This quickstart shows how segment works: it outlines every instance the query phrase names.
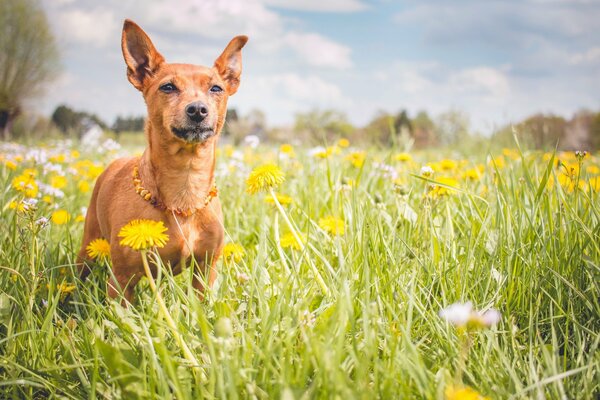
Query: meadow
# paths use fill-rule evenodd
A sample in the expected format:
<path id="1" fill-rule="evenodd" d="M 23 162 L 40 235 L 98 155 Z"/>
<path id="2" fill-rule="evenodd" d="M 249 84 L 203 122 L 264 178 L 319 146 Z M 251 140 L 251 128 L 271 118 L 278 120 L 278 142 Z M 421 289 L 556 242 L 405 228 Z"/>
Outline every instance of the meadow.
<path id="1" fill-rule="evenodd" d="M 96 177 L 115 156 L 140 151 L 108 141 L 94 147 L 66 141 L 40 146 L 0 145 L 0 398 L 299 399 L 484 399 L 594 399 L 600 392 L 600 279 L 600 155 L 577 152 L 538 152 L 514 148 L 463 155 L 455 150 L 409 151 L 405 149 L 365 150 L 343 140 L 328 147 L 307 149 L 297 146 L 220 146 L 216 180 L 224 210 L 227 246 L 219 263 L 219 278 L 202 300 L 192 290 L 190 268 L 174 278 L 149 249 L 145 256 L 162 271 L 156 281 L 156 292 L 146 278 L 137 286 L 136 305 L 125 307 L 105 297 L 109 260 L 100 257 L 86 283 L 78 281 L 74 257 L 79 249 L 85 212 Z M 285 177 L 250 191 L 247 180 L 253 170 L 267 164 Z"/>

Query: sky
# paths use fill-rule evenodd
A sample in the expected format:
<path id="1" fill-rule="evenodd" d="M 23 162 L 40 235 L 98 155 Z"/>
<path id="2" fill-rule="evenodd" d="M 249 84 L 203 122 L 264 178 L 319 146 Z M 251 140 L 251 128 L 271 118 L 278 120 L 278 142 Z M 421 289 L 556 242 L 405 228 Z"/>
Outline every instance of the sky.
<path id="1" fill-rule="evenodd" d="M 95 113 L 111 124 L 117 116 L 138 116 L 146 112 L 141 94 L 127 81 L 120 46 L 122 23 L 125 18 L 132 19 L 144 29 L 167 61 L 211 65 L 232 38 L 240 34 L 249 35 L 249 42 L 243 50 L 243 71 L 239 92 L 229 99 L 229 107 L 247 116 L 257 109 L 263 111 L 270 126 L 293 125 L 295 114 L 319 108 L 341 110 L 354 125 L 364 126 L 380 112 L 396 113 L 405 108 L 411 116 L 424 109 L 433 117 L 449 110 L 466 112 L 474 130 L 487 135 L 499 127 L 538 112 L 559 114 L 568 117 L 581 108 L 600 110 L 600 0 L 408 0 L 220 0 L 42 0 L 62 54 L 62 72 L 41 100 L 43 112 L 50 114 L 59 103 Z"/>

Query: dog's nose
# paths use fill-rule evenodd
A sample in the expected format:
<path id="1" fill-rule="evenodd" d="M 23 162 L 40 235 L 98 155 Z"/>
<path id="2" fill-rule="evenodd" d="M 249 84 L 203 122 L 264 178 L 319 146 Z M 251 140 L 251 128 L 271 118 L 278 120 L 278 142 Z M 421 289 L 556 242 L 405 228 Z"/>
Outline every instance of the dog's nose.
<path id="1" fill-rule="evenodd" d="M 203 103 L 198 101 L 191 103 L 186 106 L 185 111 L 188 116 L 192 121 L 197 122 L 201 122 L 208 114 L 208 107 Z"/>

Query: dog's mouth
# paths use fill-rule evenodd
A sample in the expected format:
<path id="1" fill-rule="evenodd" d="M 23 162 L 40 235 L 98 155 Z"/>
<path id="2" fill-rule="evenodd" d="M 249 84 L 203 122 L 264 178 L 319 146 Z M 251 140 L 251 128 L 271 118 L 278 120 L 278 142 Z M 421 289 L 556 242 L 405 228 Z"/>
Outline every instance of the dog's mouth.
<path id="1" fill-rule="evenodd" d="M 213 128 L 200 126 L 188 127 L 182 127 L 180 128 L 172 126 L 171 129 L 174 135 L 182 139 L 187 142 L 193 143 L 197 143 L 205 141 L 216 134 Z"/>

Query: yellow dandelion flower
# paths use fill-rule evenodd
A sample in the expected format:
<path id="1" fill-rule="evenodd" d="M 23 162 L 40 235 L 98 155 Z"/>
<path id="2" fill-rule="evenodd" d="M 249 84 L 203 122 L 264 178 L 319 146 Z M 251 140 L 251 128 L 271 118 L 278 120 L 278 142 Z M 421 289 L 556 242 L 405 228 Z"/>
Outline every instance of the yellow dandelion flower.
<path id="1" fill-rule="evenodd" d="M 361 168 L 363 166 L 366 156 L 364 152 L 353 152 L 346 156 L 346 160 L 350 161 L 353 166 L 357 168 Z"/>
<path id="2" fill-rule="evenodd" d="M 265 164 L 254 169 L 250 174 L 246 181 L 247 187 L 246 191 L 250 194 L 254 194 L 261 191 L 265 191 L 271 188 L 275 188 L 285 180 L 285 175 L 277 165 L 273 164 Z"/>
<path id="3" fill-rule="evenodd" d="M 51 218 L 52 223 L 53 223 L 57 225 L 62 225 L 66 223 L 70 220 L 71 217 L 69 213 L 65 210 L 57 210 L 52 213 Z"/>
<path id="4" fill-rule="evenodd" d="M 89 182 L 85 180 L 82 180 L 78 182 L 78 188 L 81 193 L 85 193 L 89 192 L 90 188 L 90 186 Z"/>
<path id="5" fill-rule="evenodd" d="M 299 242 L 294 235 L 290 232 L 280 237 L 280 243 L 282 248 L 290 248 L 296 250 L 301 250 L 304 244 L 306 244 L 307 240 L 305 236 L 301 234 L 298 234 Z"/>
<path id="6" fill-rule="evenodd" d="M 23 170 L 22 174 L 26 176 L 32 177 L 32 178 L 37 176 L 37 170 L 33 168 L 27 168 Z"/>
<path id="7" fill-rule="evenodd" d="M 345 138 L 342 138 L 338 140 L 337 145 L 342 148 L 346 148 L 350 146 L 350 144 L 349 140 Z"/>
<path id="8" fill-rule="evenodd" d="M 85 216 L 83 215 L 78 215 L 77 217 L 76 215 L 75 222 L 84 222 L 85 220 Z"/>
<path id="9" fill-rule="evenodd" d="M 276 197 L 279 202 L 282 206 L 286 206 L 291 204 L 293 201 L 292 197 L 278 193 L 276 193 Z M 274 200 L 272 196 L 266 196 L 264 199 L 265 203 L 272 205 L 274 205 Z"/>
<path id="10" fill-rule="evenodd" d="M 93 165 L 89 168 L 87 176 L 91 179 L 95 179 L 104 171 L 104 167 L 103 167 L 99 165 Z"/>
<path id="11" fill-rule="evenodd" d="M 481 174 L 478 168 L 472 168 L 467 170 L 466 170 L 463 175 L 463 178 L 467 180 L 478 180 L 481 178 Z"/>
<path id="12" fill-rule="evenodd" d="M 72 150 L 74 151 L 71 151 L 71 158 L 74 159 L 78 159 L 80 156 L 80 152 L 76 150 Z"/>
<path id="13" fill-rule="evenodd" d="M 107 240 L 102 238 L 98 238 L 90 242 L 86 248 L 87 255 L 92 259 L 96 259 L 100 261 L 110 260 L 110 245 Z"/>
<path id="14" fill-rule="evenodd" d="M 64 154 L 58 154 L 60 155 L 55 155 L 50 157 L 49 159 L 51 162 L 58 163 L 64 163 L 64 162 L 66 158 Z"/>
<path id="15" fill-rule="evenodd" d="M 38 186 L 35 180 L 35 175 L 28 172 L 24 172 L 24 173 L 14 178 L 12 182 L 12 187 L 16 190 L 23 193 L 27 197 L 33 198 L 37 195 L 38 191 Z"/>
<path id="16" fill-rule="evenodd" d="M 502 151 L 503 155 L 508 158 L 515 160 L 517 160 L 520 156 L 518 151 L 514 149 L 504 148 Z"/>
<path id="17" fill-rule="evenodd" d="M 67 181 L 66 177 L 60 175 L 56 175 L 52 177 L 50 181 L 50 185 L 54 188 L 59 189 L 61 189 L 67 186 Z"/>
<path id="18" fill-rule="evenodd" d="M 589 174 L 596 175 L 600 174 L 600 169 L 598 166 L 594 165 L 590 165 L 586 167 L 586 172 Z"/>
<path id="19" fill-rule="evenodd" d="M 489 166 L 492 168 L 503 169 L 506 165 L 505 159 L 502 157 L 493 157 L 495 158 L 491 158 L 489 162 Z"/>
<path id="20" fill-rule="evenodd" d="M 15 170 L 17 169 L 17 164 L 9 160 L 8 159 L 5 163 L 6 168 L 7 168 L 14 171 Z"/>
<path id="21" fill-rule="evenodd" d="M 333 235 L 343 235 L 345 227 L 342 219 L 331 216 L 327 216 L 319 219 L 319 226 L 325 231 Z"/>
<path id="22" fill-rule="evenodd" d="M 64 299 L 65 297 L 76 289 L 76 286 L 74 285 L 63 282 L 62 282 L 56 286 L 56 289 L 60 294 L 61 299 Z M 47 289 L 50 289 L 50 284 L 46 284 Z"/>
<path id="23" fill-rule="evenodd" d="M 223 256 L 224 262 L 228 265 L 232 263 L 239 263 L 246 254 L 244 247 L 240 244 L 236 243 L 227 243 L 223 248 Z"/>
<path id="24" fill-rule="evenodd" d="M 593 191 L 598 192 L 600 192 L 600 176 L 595 176 L 597 177 L 594 177 L 589 180 L 589 184 Z"/>
<path id="25" fill-rule="evenodd" d="M 450 171 L 456 169 L 458 164 L 457 163 L 456 161 L 449 159 L 445 159 L 439 162 L 439 164 L 440 168 L 445 171 Z"/>
<path id="26" fill-rule="evenodd" d="M 11 201 L 9 204 L 9 208 L 12 209 L 14 209 L 19 212 L 22 212 L 26 211 L 27 208 L 25 203 L 23 202 Z"/>
<path id="27" fill-rule="evenodd" d="M 403 162 L 407 162 L 412 161 L 413 158 L 412 157 L 409 153 L 404 152 L 396 155 L 395 158 L 398 161 Z"/>
<path id="28" fill-rule="evenodd" d="M 428 196 L 435 197 L 444 196 L 452 193 L 455 191 L 445 186 L 454 187 L 458 187 L 458 182 L 452 178 L 442 177 L 436 180 L 446 186 L 434 185 L 432 189 L 428 192 Z"/>
<path id="29" fill-rule="evenodd" d="M 118 237 L 123 238 L 120 242 L 120 246 L 127 246 L 137 251 L 144 250 L 154 247 L 163 248 L 169 239 L 169 236 L 166 234 L 167 228 L 162 221 L 158 221 L 143 219 L 137 219 L 131 221 L 122 227 L 119 232 Z"/>
<path id="30" fill-rule="evenodd" d="M 282 144 L 280 147 L 280 152 L 284 154 L 290 155 L 290 156 L 294 154 L 294 149 L 292 145 L 290 144 Z"/>
<path id="31" fill-rule="evenodd" d="M 469 387 L 464 387 L 448 386 L 445 391 L 445 399 L 448 400 L 489 400 L 489 398 L 482 395 L 473 389 Z"/>
<path id="32" fill-rule="evenodd" d="M 42 198 L 42 200 L 44 203 L 51 204 L 53 203 L 53 201 L 52 197 L 48 195 L 44 195 Z"/>

